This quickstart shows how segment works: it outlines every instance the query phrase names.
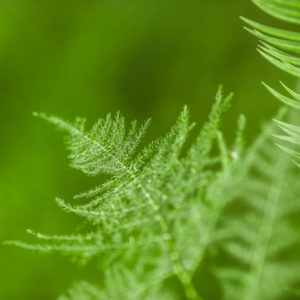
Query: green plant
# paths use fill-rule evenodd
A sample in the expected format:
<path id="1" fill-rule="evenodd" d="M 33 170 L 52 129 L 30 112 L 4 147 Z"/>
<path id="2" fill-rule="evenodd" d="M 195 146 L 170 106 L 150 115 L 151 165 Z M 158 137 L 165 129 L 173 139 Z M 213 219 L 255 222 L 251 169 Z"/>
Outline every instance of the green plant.
<path id="1" fill-rule="evenodd" d="M 228 242 L 223 242 L 222 247 L 231 255 L 233 260 L 240 264 L 230 264 L 221 269 L 221 276 L 228 282 L 224 285 L 225 299 L 293 299 L 291 292 L 292 288 L 299 280 L 299 256 L 295 253 L 299 247 L 299 232 L 293 221 L 299 214 L 299 203 L 297 197 L 299 191 L 298 178 L 289 158 L 275 150 L 273 143 L 267 137 L 272 135 L 272 126 L 263 131 L 267 140 L 263 142 L 259 141 L 259 150 L 255 155 L 248 177 L 242 184 L 242 189 L 237 199 L 232 201 L 229 207 L 228 213 L 224 215 L 222 226 L 226 233 L 232 237 Z"/>
<path id="2" fill-rule="evenodd" d="M 241 300 L 264 299 L 297 299 L 296 288 L 300 281 L 299 262 L 300 239 L 298 219 L 300 214 L 300 206 L 297 197 L 300 192 L 298 170 L 287 155 L 273 145 L 272 134 L 283 141 L 299 145 L 300 128 L 290 124 L 290 114 L 280 111 L 276 117 L 276 123 L 288 136 L 278 134 L 273 124 L 267 124 L 252 144 L 246 147 L 244 138 L 245 116 L 239 116 L 235 140 L 229 148 L 220 129 L 221 119 L 229 106 L 232 94 L 224 98 L 220 87 L 208 120 L 193 142 L 187 139 L 194 125 L 189 122 L 189 112 L 185 106 L 175 124 L 167 134 L 146 146 L 142 145 L 142 139 L 149 125 L 149 121 L 138 127 L 134 120 L 127 129 L 124 118 L 118 113 L 99 120 L 89 131 L 85 127 L 85 120 L 80 118 L 72 122 L 41 113 L 35 115 L 55 125 L 65 133 L 71 166 L 90 176 L 96 176 L 103 172 L 109 178 L 102 184 L 74 197 L 84 203 L 75 205 L 58 198 L 57 203 L 62 209 L 81 217 L 80 229 L 71 234 L 62 235 L 47 235 L 29 230 L 27 232 L 37 238 L 40 243 L 27 243 L 19 241 L 11 241 L 6 243 L 40 252 L 61 252 L 86 263 L 95 262 L 99 269 L 99 279 L 92 282 L 81 281 L 75 284 L 60 300 L 137 299 L 189 299 L 237 299 Z M 248 29 L 265 42 L 260 47 L 261 53 L 275 65 L 298 76 L 297 58 L 279 50 L 297 51 L 298 34 L 269 27 L 244 19 L 253 29 Z M 296 22 L 300 5 L 295 0 L 253 0 L 256 4 L 276 17 Z M 267 86 L 271 93 L 288 105 L 298 108 L 300 96 L 285 86 L 294 99 L 286 97 Z M 297 157 L 297 149 L 280 146 Z M 282 120 L 287 114 L 287 122 Z"/>
<path id="3" fill-rule="evenodd" d="M 258 48 L 259 53 L 267 60 L 280 69 L 300 79 L 300 59 L 298 55 L 300 54 L 300 33 L 293 31 L 280 29 L 260 24 L 245 18 L 242 18 L 251 29 L 246 27 L 247 30 L 260 39 L 261 42 Z M 252 0 L 257 6 L 270 15 L 286 22 L 298 25 L 300 24 L 300 3 L 296 0 Z M 279 127 L 281 128 L 285 135 L 278 135 L 277 138 L 285 142 L 298 145 L 300 144 L 300 127 L 284 122 L 276 121 Z M 289 96 L 286 96 L 278 92 L 274 89 L 265 84 L 266 88 L 278 99 L 287 105 L 298 110 L 300 109 L 300 95 L 289 88 L 285 84 L 281 83 L 283 87 Z M 294 156 L 298 159 L 300 158 L 300 153 L 288 147 L 280 145 L 282 148 Z"/>
<path id="4" fill-rule="evenodd" d="M 209 269 L 224 291 L 224 299 L 275 299 L 298 278 L 299 272 L 295 271 L 292 276 L 282 270 L 290 270 L 298 265 L 279 258 L 275 261 L 269 257 L 296 245 L 300 237 L 285 215 L 296 212 L 295 195 L 298 191 L 295 170 L 286 156 L 275 149 L 269 139 L 272 127 L 265 128 L 262 134 L 247 151 L 243 151 L 244 145 L 243 133 L 245 124 L 244 116 L 239 117 L 237 134 L 233 147 L 228 148 L 219 129 L 221 119 L 229 104 L 231 95 L 223 99 L 220 89 L 214 106 L 206 123 L 193 144 L 187 148 L 183 146 L 193 125 L 189 123 L 188 109 L 184 108 L 175 125 L 165 137 L 159 139 L 142 149 L 134 155 L 150 121 L 138 128 L 134 121 L 126 131 L 124 118 L 119 114 L 100 119 L 89 132 L 84 127 L 84 119 L 78 119 L 73 123 L 46 114 L 34 114 L 56 125 L 68 134 L 67 144 L 70 154 L 71 166 L 91 176 L 106 172 L 110 177 L 105 183 L 74 197 L 87 200 L 86 204 L 72 205 L 60 199 L 56 201 L 65 211 L 74 213 L 84 218 L 85 232 L 62 236 L 50 236 L 28 230 L 28 232 L 44 242 L 39 244 L 32 244 L 16 241 L 8 242 L 24 248 L 45 252 L 57 251 L 85 260 L 94 259 L 99 266 L 99 273 L 105 276 L 105 283 L 93 285 L 86 282 L 77 283 L 63 299 L 183 299 L 207 299 L 200 287 L 205 277 L 199 279 L 197 274 L 210 255 L 212 249 L 225 253 L 220 264 L 214 256 L 209 263 Z M 279 282 L 276 290 L 266 281 L 261 282 L 262 276 L 272 280 L 277 267 L 280 271 Z M 170 288 L 168 280 L 175 280 Z M 229 209 L 232 205 L 241 209 Z M 278 238 L 282 233 L 286 238 Z"/>
<path id="5" fill-rule="evenodd" d="M 42 251 L 59 251 L 69 254 L 74 254 L 87 258 L 105 252 L 106 262 L 102 263 L 104 269 L 115 261 L 122 270 L 134 269 L 133 275 L 140 280 L 142 294 L 152 287 L 151 281 L 158 281 L 158 286 L 167 278 L 174 276 L 180 281 L 187 299 L 200 299 L 192 281 L 194 272 L 201 261 L 205 249 L 212 239 L 211 233 L 228 198 L 219 199 L 214 195 L 223 189 L 223 181 L 229 182 L 235 161 L 226 157 L 226 165 L 218 172 L 211 172 L 211 166 L 219 163 L 220 158 L 210 154 L 213 147 L 214 140 L 218 137 L 225 151 L 221 135 L 218 131 L 222 114 L 228 107 L 231 95 L 223 99 L 220 88 L 208 122 L 203 128 L 194 144 L 183 155 L 182 148 L 193 125 L 189 123 L 189 116 L 187 108 L 182 111 L 175 125 L 167 135 L 145 147 L 134 157 L 135 152 L 148 126 L 149 121 L 139 128 L 134 121 L 126 131 L 124 118 L 119 114 L 100 119 L 89 132 L 84 129 L 84 119 L 77 119 L 74 123 L 66 122 L 59 118 L 35 113 L 70 134 L 67 143 L 70 154 L 71 165 L 89 175 L 107 174 L 111 177 L 102 185 L 75 197 L 89 199 L 86 204 L 75 206 L 66 203 L 58 198 L 57 203 L 65 210 L 84 217 L 95 229 L 79 235 L 55 236 L 47 236 L 29 231 L 38 238 L 50 241 L 46 244 L 36 245 L 26 244 L 22 242 L 11 242 L 22 247 Z M 236 146 L 235 155 L 240 156 L 240 134 Z M 243 122 L 241 118 L 239 134 L 242 130 Z M 208 197 L 205 191 L 210 186 Z M 226 153 L 223 153 L 224 165 Z M 136 285 L 134 293 L 139 290 Z M 119 299 L 119 294 L 114 297 Z M 130 293 L 130 299 L 134 298 Z M 114 296 L 110 295 L 106 299 Z"/>

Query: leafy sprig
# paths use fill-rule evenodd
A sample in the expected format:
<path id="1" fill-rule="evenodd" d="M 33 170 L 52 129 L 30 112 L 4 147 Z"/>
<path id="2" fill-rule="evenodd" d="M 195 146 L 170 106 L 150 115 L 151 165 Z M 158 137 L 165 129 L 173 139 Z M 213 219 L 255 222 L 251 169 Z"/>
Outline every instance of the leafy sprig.
<path id="1" fill-rule="evenodd" d="M 260 44 L 258 47 L 258 52 L 267 60 L 281 70 L 298 78 L 300 78 L 300 33 L 296 31 L 286 30 L 268 26 L 255 22 L 245 18 L 241 18 L 247 25 L 246 29 L 260 40 Z M 253 3 L 270 15 L 286 22 L 298 25 L 300 24 L 300 8 L 299 1 L 295 0 L 252 0 Z M 281 83 L 288 96 L 278 92 L 274 89 L 264 83 L 266 87 L 273 96 L 285 104 L 297 110 L 300 110 L 300 95 L 282 83 Z M 282 129 L 283 133 L 282 135 L 278 135 L 277 138 L 283 142 L 296 145 L 300 145 L 300 130 L 298 126 L 293 125 L 279 121 L 277 121 L 278 126 Z M 298 160 L 299 160 L 300 156 L 299 152 L 290 147 L 284 145 L 280 145 L 282 149 L 288 152 Z"/>

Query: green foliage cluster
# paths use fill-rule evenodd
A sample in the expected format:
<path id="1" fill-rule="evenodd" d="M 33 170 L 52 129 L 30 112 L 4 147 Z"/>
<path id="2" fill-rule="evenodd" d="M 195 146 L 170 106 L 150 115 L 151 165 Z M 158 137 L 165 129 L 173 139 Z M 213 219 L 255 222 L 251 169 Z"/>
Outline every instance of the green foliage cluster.
<path id="1" fill-rule="evenodd" d="M 280 69 L 300 79 L 300 60 L 299 56 L 300 52 L 300 33 L 293 31 L 280 29 L 260 24 L 244 18 L 242 18 L 252 29 L 245 28 L 262 41 L 258 47 L 259 53 L 267 60 Z M 298 25 L 300 24 L 300 2 L 296 0 L 252 0 L 257 6 L 267 13 L 276 18 L 286 22 Z M 282 94 L 265 84 L 268 90 L 278 99 L 287 105 L 298 110 L 300 109 L 300 95 L 289 88 L 285 84 L 281 83 L 283 87 L 288 94 L 288 97 Z M 278 126 L 283 130 L 284 134 L 277 137 L 282 141 L 297 145 L 300 145 L 300 127 L 287 123 L 277 121 Z M 287 151 L 298 159 L 300 158 L 300 153 L 292 149 L 282 146 L 283 149 Z"/>
<path id="2" fill-rule="evenodd" d="M 78 117 L 73 123 L 41 112 L 35 115 L 53 124 L 66 134 L 66 140 L 71 166 L 90 176 L 104 174 L 108 177 L 105 182 L 88 191 L 73 197 L 82 204 L 72 204 L 57 197 L 56 202 L 64 211 L 80 216 L 83 221 L 73 233 L 64 235 L 48 235 L 28 230 L 40 242 L 30 243 L 11 241 L 6 243 L 41 252 L 61 252 L 82 262 L 95 263 L 99 270 L 99 279 L 92 282 L 82 281 L 75 284 L 60 300 L 141 299 L 195 299 L 243 299 L 297 299 L 297 287 L 300 283 L 300 243 L 299 226 L 300 204 L 297 200 L 300 191 L 298 168 L 287 154 L 274 144 L 273 137 L 294 146 L 279 146 L 299 158 L 300 128 L 291 124 L 291 114 L 282 109 L 276 117 L 276 122 L 265 125 L 260 134 L 251 145 L 245 147 L 245 118 L 242 114 L 237 121 L 236 137 L 232 143 L 226 142 L 221 129 L 221 121 L 230 104 L 232 94 L 224 98 L 221 87 L 207 121 L 193 142 L 189 137 L 194 124 L 189 122 L 189 111 L 185 106 L 175 124 L 167 134 L 146 146 L 142 140 L 150 124 L 149 120 L 140 126 L 134 121 L 128 126 L 120 113 L 98 120 L 90 130 L 86 129 L 85 120 Z M 244 19 L 252 29 L 247 29 L 263 41 L 259 49 L 263 56 L 278 67 L 299 77 L 299 58 L 289 53 L 299 53 L 299 33 L 277 29 Z M 295 0 L 252 0 L 261 8 L 277 18 L 299 24 L 300 4 Z M 283 95 L 267 86 L 272 94 L 286 104 L 299 109 L 300 95 L 283 85 L 292 98 Z M 279 134 L 275 124 L 287 135 Z M 207 284 L 211 280 L 214 284 Z"/>
<path id="3" fill-rule="evenodd" d="M 28 230 L 42 243 L 32 244 L 16 241 L 9 242 L 24 248 L 45 252 L 58 251 L 83 260 L 93 260 L 99 267 L 99 274 L 104 274 L 105 282 L 92 283 L 82 282 L 75 285 L 63 299 L 187 299 L 207 299 L 200 288 L 202 278 L 197 275 L 202 266 L 209 260 L 209 269 L 219 286 L 224 299 L 278 299 L 300 279 L 298 270 L 299 256 L 287 260 L 285 255 L 300 242 L 300 236 L 288 217 L 299 212 L 295 195 L 299 193 L 297 169 L 287 156 L 276 148 L 269 139 L 274 127 L 269 124 L 252 146 L 245 150 L 243 134 L 245 125 L 245 117 L 240 115 L 234 146 L 228 147 L 220 130 L 221 117 L 228 108 L 232 95 L 223 98 L 220 88 L 208 120 L 193 143 L 186 147 L 186 140 L 194 124 L 190 124 L 188 111 L 185 107 L 172 128 L 165 136 L 144 147 L 140 143 L 150 121 L 138 127 L 135 121 L 127 128 L 123 117 L 119 114 L 101 119 L 88 131 L 85 127 L 85 119 L 79 119 L 69 122 L 57 117 L 40 114 L 34 114 L 55 125 L 67 134 L 66 142 L 72 167 L 92 176 L 104 173 L 110 176 L 103 184 L 73 197 L 85 203 L 74 205 L 57 198 L 57 204 L 66 211 L 78 215 L 84 219 L 81 231 L 68 235 L 46 235 Z M 178 290 L 168 287 L 169 280 L 175 280 Z M 280 270 L 273 284 L 275 271 Z"/>

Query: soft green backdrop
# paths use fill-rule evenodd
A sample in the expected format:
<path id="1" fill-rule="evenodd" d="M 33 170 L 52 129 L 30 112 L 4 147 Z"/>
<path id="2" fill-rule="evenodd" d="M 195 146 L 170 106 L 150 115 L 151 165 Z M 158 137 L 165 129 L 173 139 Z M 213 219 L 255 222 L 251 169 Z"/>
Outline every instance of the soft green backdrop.
<path id="1" fill-rule="evenodd" d="M 229 136 L 233 130 L 234 119 L 240 111 L 245 113 L 249 121 L 248 132 L 250 137 L 258 132 L 261 121 L 270 117 L 276 110 L 278 105 L 259 83 L 263 79 L 274 85 L 277 79 L 285 77 L 261 58 L 255 50 L 256 40 L 243 30 L 239 15 L 247 16 L 265 22 L 270 20 L 247 0 L 154 0 L 148 1 L 130 0 L 64 1 L 2 0 L 0 4 L 0 160 L 0 240 L 13 239 L 27 239 L 25 228 L 51 233 L 60 233 L 73 231 L 77 220 L 61 212 L 53 200 L 56 195 L 67 199 L 97 182 L 97 178 L 89 179 L 68 168 L 65 152 L 60 138 L 49 125 L 31 117 L 34 110 L 50 112 L 70 119 L 78 115 L 87 117 L 91 122 L 111 111 L 121 110 L 128 118 L 144 119 L 153 116 L 153 123 L 148 138 L 153 138 L 164 133 L 173 122 L 183 105 L 187 103 L 192 112 L 192 119 L 201 124 L 206 117 L 218 84 L 223 83 L 228 91 L 234 91 L 236 95 L 232 109 L 226 120 L 225 129 Z M 29 299 L 53 299 L 68 288 L 74 280 L 97 276 L 94 265 L 81 269 L 64 258 L 57 255 L 37 255 L 23 250 L 0 245 L 0 299 L 8 300 Z"/>

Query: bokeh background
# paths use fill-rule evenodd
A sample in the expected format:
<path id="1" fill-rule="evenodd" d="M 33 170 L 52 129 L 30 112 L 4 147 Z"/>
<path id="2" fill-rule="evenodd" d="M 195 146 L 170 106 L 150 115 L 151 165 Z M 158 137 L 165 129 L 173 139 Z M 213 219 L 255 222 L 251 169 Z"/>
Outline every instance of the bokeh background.
<path id="1" fill-rule="evenodd" d="M 119 110 L 128 118 L 142 120 L 152 116 L 153 120 L 147 140 L 162 135 L 174 121 L 184 104 L 190 107 L 193 120 L 201 125 L 205 120 L 219 83 L 223 83 L 227 92 L 234 91 L 236 95 L 231 110 L 226 119 L 224 129 L 230 139 L 234 129 L 236 116 L 241 112 L 247 116 L 249 141 L 259 130 L 261 122 L 271 117 L 277 109 L 278 105 L 260 84 L 261 79 L 276 86 L 277 79 L 285 79 L 288 84 L 294 82 L 262 59 L 255 50 L 256 40 L 243 30 L 239 15 L 247 16 L 263 22 L 275 23 L 247 0 L 127 0 L 67 1 L 1 0 L 0 5 L 0 200 L 0 240 L 13 239 L 28 239 L 24 229 L 28 228 L 49 233 L 66 233 L 75 229 L 77 219 L 60 211 L 54 201 L 56 195 L 70 200 L 72 195 L 86 189 L 101 179 L 87 178 L 67 166 L 66 154 L 60 137 L 51 126 L 31 116 L 33 111 L 43 111 L 70 118 L 77 116 L 86 116 L 90 124 L 107 113 Z M 0 244 L 0 300 L 53 299 L 68 288 L 74 280 L 98 276 L 93 265 L 81 269 L 60 255 L 41 255 Z"/>

